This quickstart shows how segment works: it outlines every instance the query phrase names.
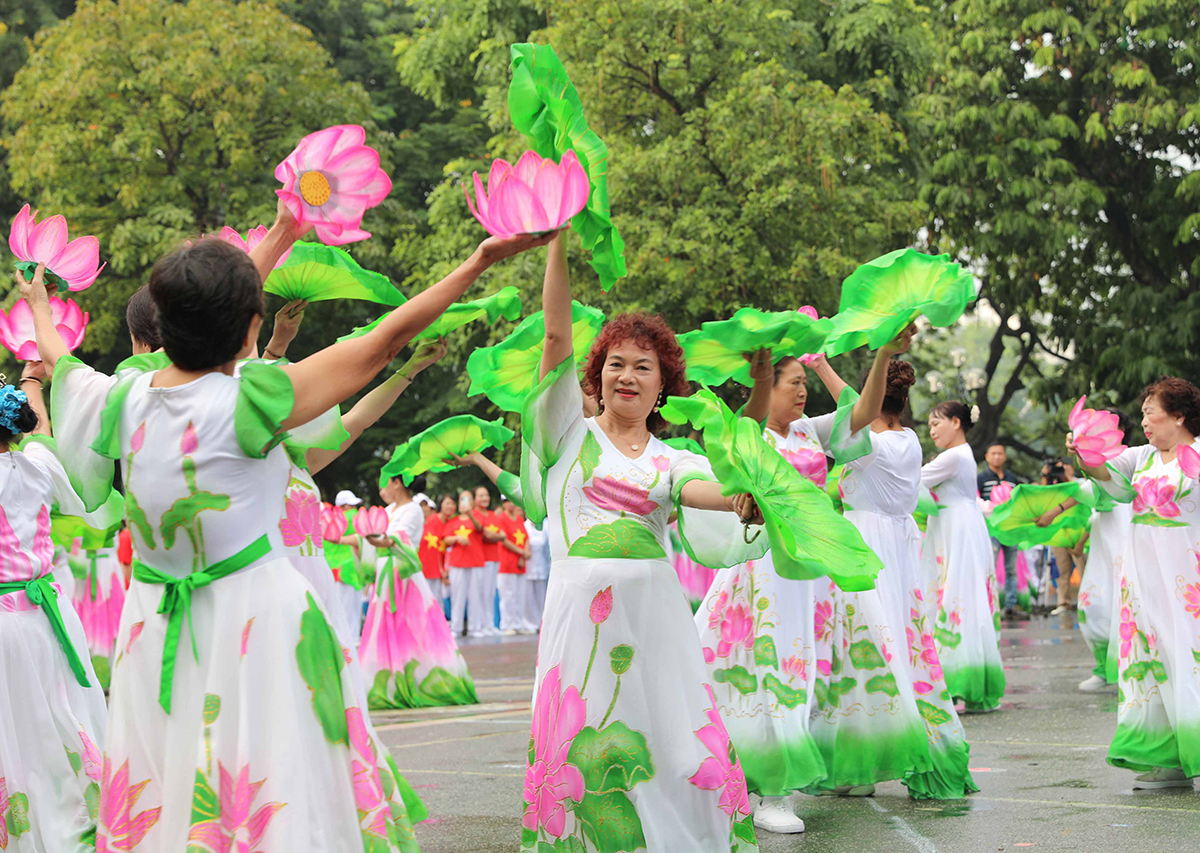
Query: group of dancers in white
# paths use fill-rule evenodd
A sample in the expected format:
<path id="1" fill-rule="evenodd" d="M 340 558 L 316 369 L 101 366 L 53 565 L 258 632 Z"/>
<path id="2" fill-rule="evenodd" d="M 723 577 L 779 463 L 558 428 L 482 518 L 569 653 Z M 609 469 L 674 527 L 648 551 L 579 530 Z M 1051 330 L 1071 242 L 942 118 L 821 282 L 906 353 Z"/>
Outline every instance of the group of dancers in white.
<path id="1" fill-rule="evenodd" d="M 264 276 L 304 230 L 282 203 L 274 226 L 249 254 L 217 239 L 200 239 L 161 258 L 129 309 L 135 356 L 105 376 L 70 355 L 51 317 L 42 271 L 17 277 L 36 324 L 39 356 L 0 397 L 0 850 L 35 851 L 414 851 L 426 810 L 374 732 L 368 709 L 477 701 L 455 639 L 464 626 L 482 634 L 491 622 L 490 589 L 472 589 L 480 566 L 533 560 L 529 529 L 546 538 L 551 569 L 542 613 L 520 846 L 523 851 L 756 851 L 756 831 L 802 832 L 791 794 L 866 796 L 882 781 L 901 780 L 914 798 L 958 799 L 975 791 L 960 713 L 997 711 L 1004 693 L 992 548 L 977 497 L 969 408 L 953 400 L 936 405 L 927 420 L 939 454 L 927 464 L 907 415 L 912 327 L 879 349 L 859 389 L 850 388 L 826 361 L 748 353 L 754 390 L 739 417 L 762 423 L 761 440 L 817 485 L 826 486 L 830 461 L 842 466 L 838 492 L 845 516 L 883 565 L 873 588 L 846 591 L 828 579 L 792 580 L 777 573 L 772 553 L 750 548 L 767 509 L 749 492 L 722 488 L 705 456 L 661 441 L 666 404 L 691 393 L 677 336 L 658 316 L 625 313 L 607 323 L 587 353 L 574 353 L 565 232 L 488 239 L 444 279 L 393 310 L 368 332 L 287 363 L 283 330 L 259 359 Z M 361 637 L 322 551 L 351 541 L 345 520 L 322 514 L 314 474 L 361 435 L 441 351 L 433 342 L 342 416 L 336 407 L 362 389 L 494 263 L 547 244 L 542 361 L 521 417 L 523 461 L 519 478 L 471 457 L 529 517 L 531 528 L 451 495 L 425 515 L 402 480 L 385 483 L 388 519 L 354 543 L 377 550 L 369 609 Z M 1112 505 L 1131 504 L 1130 524 L 1093 526 L 1091 572 L 1110 573 L 1118 600 L 1112 632 L 1122 697 L 1109 762 L 1138 771 L 1137 787 L 1187 786 L 1200 770 L 1200 475 L 1188 454 L 1200 424 L 1200 390 L 1178 378 L 1147 388 L 1142 423 L 1148 442 L 1084 473 Z M 107 703 L 55 559 L 51 519 L 67 516 L 105 527 L 121 505 L 132 541 L 132 573 L 116 630 Z M 694 614 L 668 558 L 675 538 L 695 562 L 721 570 Z M 813 372 L 837 402 L 835 412 L 808 415 L 807 372 Z M 436 589 L 444 575 L 462 580 L 449 625 Z M 924 488 L 939 506 L 923 534 L 913 516 Z M 524 604 L 504 624 L 527 631 Z M 122 472 L 123 502 L 112 499 L 115 464 Z M 53 423 L 42 398 L 50 381 Z"/>

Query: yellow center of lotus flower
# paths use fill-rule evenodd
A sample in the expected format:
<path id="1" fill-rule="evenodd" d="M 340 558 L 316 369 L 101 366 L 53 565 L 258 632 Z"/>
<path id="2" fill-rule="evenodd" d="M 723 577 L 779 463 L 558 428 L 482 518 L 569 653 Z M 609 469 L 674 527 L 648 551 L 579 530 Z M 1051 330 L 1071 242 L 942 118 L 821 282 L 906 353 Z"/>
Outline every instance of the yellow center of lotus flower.
<path id="1" fill-rule="evenodd" d="M 313 206 L 320 206 L 327 202 L 331 195 L 331 187 L 327 178 L 319 171 L 310 171 L 302 174 L 299 181 L 300 193 L 304 201 Z"/>

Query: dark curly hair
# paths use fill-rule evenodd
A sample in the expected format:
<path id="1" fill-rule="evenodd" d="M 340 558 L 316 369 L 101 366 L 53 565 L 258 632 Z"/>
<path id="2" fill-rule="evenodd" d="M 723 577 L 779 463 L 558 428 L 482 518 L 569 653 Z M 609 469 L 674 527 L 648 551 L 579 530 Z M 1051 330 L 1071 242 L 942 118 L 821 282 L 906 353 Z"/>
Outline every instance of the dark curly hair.
<path id="1" fill-rule="evenodd" d="M 585 365 L 584 378 L 584 392 L 600 403 L 602 370 L 609 351 L 628 340 L 657 354 L 662 375 L 664 396 L 687 396 L 692 391 L 687 380 L 684 355 L 676 336 L 660 315 L 641 313 L 626 313 L 618 316 L 605 325 L 592 345 Z M 667 425 L 659 412 L 650 412 L 646 422 L 651 433 L 657 433 Z"/>
<path id="2" fill-rule="evenodd" d="M 1183 378 L 1165 376 L 1147 386 L 1142 395 L 1142 402 L 1154 397 L 1168 414 L 1183 419 L 1183 426 L 1193 436 L 1200 436 L 1200 389 Z"/>
<path id="3" fill-rule="evenodd" d="M 958 418 L 962 429 L 964 433 L 968 432 L 973 425 L 973 421 L 970 409 L 964 402 L 956 401 L 945 401 L 937 405 L 931 412 L 931 416 L 936 416 L 942 419 L 947 420 Z"/>
<path id="4" fill-rule="evenodd" d="M 916 383 L 915 371 L 911 363 L 894 358 L 889 359 L 885 394 L 881 409 L 882 413 L 898 415 L 905 426 L 909 426 L 912 419 L 908 416 L 909 394 L 908 389 Z M 860 376 L 860 388 L 864 386 L 870 371 L 868 367 Z"/>

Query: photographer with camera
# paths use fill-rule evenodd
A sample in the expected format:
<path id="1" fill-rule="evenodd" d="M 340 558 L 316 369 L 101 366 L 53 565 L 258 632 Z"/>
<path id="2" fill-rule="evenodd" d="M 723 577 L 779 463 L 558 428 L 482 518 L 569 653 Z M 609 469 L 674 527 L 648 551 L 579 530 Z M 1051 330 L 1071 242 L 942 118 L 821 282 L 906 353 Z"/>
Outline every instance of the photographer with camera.
<path id="1" fill-rule="evenodd" d="M 982 500 L 988 501 L 994 488 L 1004 481 L 1016 485 L 1025 481 L 1005 468 L 1007 461 L 1007 450 L 1004 444 L 996 443 L 989 446 L 985 455 L 986 467 L 977 474 L 977 489 Z M 1017 562 L 1020 549 L 1014 546 L 1002 545 L 995 537 L 991 537 L 993 565 L 1003 553 L 1005 572 L 1004 619 L 1030 616 L 1018 607 L 1018 575 Z"/>

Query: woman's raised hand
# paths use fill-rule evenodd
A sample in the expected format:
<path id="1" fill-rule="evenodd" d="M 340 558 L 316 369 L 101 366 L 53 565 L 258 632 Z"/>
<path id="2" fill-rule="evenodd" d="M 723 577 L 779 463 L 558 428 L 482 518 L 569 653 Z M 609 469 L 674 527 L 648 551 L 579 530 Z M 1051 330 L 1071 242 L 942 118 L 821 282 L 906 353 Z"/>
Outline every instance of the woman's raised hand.
<path id="1" fill-rule="evenodd" d="M 37 304 L 48 304 L 49 297 L 56 292 L 56 285 L 46 285 L 44 277 L 46 265 L 42 263 L 37 266 L 32 279 L 27 281 L 21 271 L 14 273 L 22 296 L 32 308 Z"/>
<path id="2" fill-rule="evenodd" d="M 771 348 L 764 348 L 751 353 L 742 354 L 750 364 L 750 378 L 755 381 L 765 381 L 774 379 L 774 369 Z"/>
<path id="3" fill-rule="evenodd" d="M 477 250 L 482 260 L 489 266 L 510 257 L 533 248 L 548 244 L 561 232 L 559 231 L 547 232 L 541 235 L 521 234 L 509 238 L 489 237 L 480 244 Z"/>

